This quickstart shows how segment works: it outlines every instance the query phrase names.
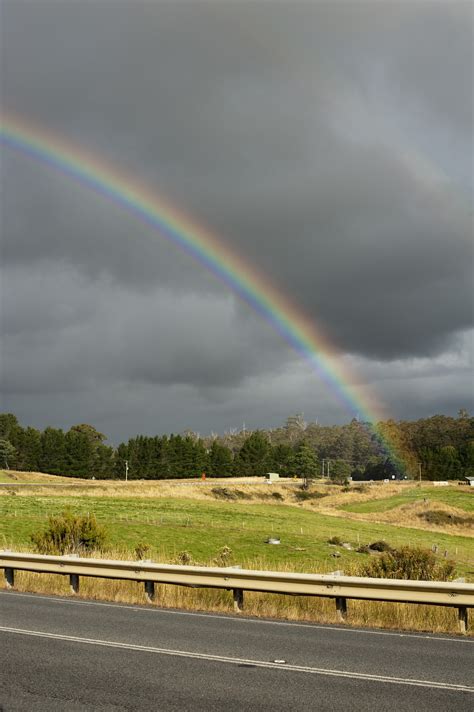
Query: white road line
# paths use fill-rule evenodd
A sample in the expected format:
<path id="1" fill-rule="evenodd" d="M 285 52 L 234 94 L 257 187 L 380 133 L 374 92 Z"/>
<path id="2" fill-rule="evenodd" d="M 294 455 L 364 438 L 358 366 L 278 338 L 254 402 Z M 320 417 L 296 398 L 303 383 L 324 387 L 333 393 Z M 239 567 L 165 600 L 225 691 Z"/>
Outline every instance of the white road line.
<path id="1" fill-rule="evenodd" d="M 355 633 L 357 634 L 415 638 L 419 639 L 448 642 L 474 644 L 474 639 L 467 637 L 445 637 L 409 632 L 395 632 L 376 630 L 368 630 L 349 627 L 340 627 L 329 624 L 323 625 L 293 621 L 282 621 L 240 616 L 214 614 L 210 613 L 194 611 L 184 611 L 173 609 L 161 608 L 157 606 L 143 606 L 112 603 L 73 598 L 66 598 L 30 593 L 25 593 L 0 589 L 0 593 L 9 596 L 31 598 L 51 601 L 73 605 L 108 607 L 133 611 L 150 613 L 200 617 L 216 619 L 239 623 L 254 623 L 268 625 L 297 627 L 332 632 Z"/>
<path id="2" fill-rule="evenodd" d="M 434 688 L 443 690 L 474 693 L 474 688 L 466 685 L 447 683 L 436 681 L 394 677 L 383 675 L 376 675 L 333 669 L 328 669 L 305 666 L 278 663 L 251 659 L 206 654 L 189 651 L 177 650 L 105 640 L 76 637 L 39 631 L 6 627 L 1 626 L 0 631 L 8 633 L 34 637 L 38 637 L 103 647 L 115 648 L 132 651 L 158 654 L 177 657 L 182 657 L 200 660 L 238 665 L 250 665 L 256 667 L 286 671 L 346 678 L 374 682 Z"/>

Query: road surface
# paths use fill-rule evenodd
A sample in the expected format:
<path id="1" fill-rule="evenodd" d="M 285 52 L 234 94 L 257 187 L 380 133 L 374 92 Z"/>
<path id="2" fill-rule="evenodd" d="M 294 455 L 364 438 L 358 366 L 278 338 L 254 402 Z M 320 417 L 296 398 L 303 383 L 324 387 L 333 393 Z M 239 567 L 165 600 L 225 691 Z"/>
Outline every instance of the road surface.
<path id="1" fill-rule="evenodd" d="M 0 712 L 26 711 L 63 712 L 150 710 L 169 712 L 256 711 L 291 712 L 372 710 L 376 711 L 461 712 L 474 709 L 474 639 L 452 636 L 413 634 L 251 619 L 243 617 L 192 613 L 29 594 L 0 590 Z"/>

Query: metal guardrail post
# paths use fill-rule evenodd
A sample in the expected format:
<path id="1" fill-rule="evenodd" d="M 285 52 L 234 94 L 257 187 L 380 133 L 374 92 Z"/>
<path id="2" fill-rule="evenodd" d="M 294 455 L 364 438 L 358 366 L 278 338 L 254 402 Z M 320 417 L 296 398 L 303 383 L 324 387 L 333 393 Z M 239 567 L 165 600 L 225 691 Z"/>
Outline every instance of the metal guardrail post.
<path id="1" fill-rule="evenodd" d="M 347 618 L 347 599 L 344 597 L 336 597 L 336 609 L 340 620 L 343 621 Z"/>
<path id="2" fill-rule="evenodd" d="M 461 634 L 466 634 L 468 627 L 468 611 L 467 606 L 458 606 L 458 617 L 460 628 Z"/>
<path id="3" fill-rule="evenodd" d="M 233 589 L 233 596 L 234 610 L 238 612 L 242 611 L 244 606 L 244 594 L 242 589 Z"/>
<path id="4" fill-rule="evenodd" d="M 148 602 L 152 602 L 155 598 L 155 583 L 152 581 L 145 581 L 144 584 L 146 598 L 147 598 Z"/>
<path id="5" fill-rule="evenodd" d="M 5 568 L 5 573 L 6 585 L 9 589 L 14 587 L 14 570 L 15 569 L 7 567 L 9 568 Z"/>
<path id="6" fill-rule="evenodd" d="M 69 581 L 70 585 L 71 593 L 76 594 L 80 593 L 79 592 L 79 575 L 77 574 L 70 574 L 69 577 Z"/>

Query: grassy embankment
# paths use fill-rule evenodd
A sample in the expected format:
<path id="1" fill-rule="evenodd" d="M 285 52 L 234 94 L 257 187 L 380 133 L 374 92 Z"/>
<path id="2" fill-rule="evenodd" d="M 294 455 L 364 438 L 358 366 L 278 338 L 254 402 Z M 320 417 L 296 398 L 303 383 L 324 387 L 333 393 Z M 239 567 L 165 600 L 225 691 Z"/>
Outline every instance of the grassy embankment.
<path id="1" fill-rule="evenodd" d="M 425 488 L 410 488 L 390 497 L 385 497 L 378 499 L 374 499 L 363 502 L 352 503 L 341 506 L 343 510 L 352 512 L 369 513 L 385 512 L 398 507 L 411 503 L 422 502 L 426 499 L 433 505 L 442 504 L 446 504 L 452 507 L 456 507 L 467 512 L 474 512 L 474 488 L 471 492 L 467 487 L 440 487 L 430 486 Z"/>
<path id="2" fill-rule="evenodd" d="M 0 483 L 11 483 L 15 481 L 13 477 L 9 474 L 9 471 L 0 470 Z"/>
<path id="3" fill-rule="evenodd" d="M 383 538 L 393 546 L 408 544 L 430 548 L 436 543 L 440 552 L 456 560 L 458 573 L 473 581 L 474 571 L 472 530 L 459 535 L 445 531 L 397 526 L 380 522 L 347 518 L 347 498 L 359 499 L 348 507 L 376 507 L 373 514 L 366 511 L 352 516 L 377 517 L 378 513 L 406 506 L 421 498 L 451 508 L 455 497 L 456 511 L 472 511 L 472 493 L 446 488 L 409 488 L 390 490 L 377 487 L 353 495 L 325 485 L 317 489 L 327 497 L 298 502 L 295 486 L 232 485 L 228 482 L 212 485 L 164 483 L 96 483 L 82 483 L 81 488 L 40 490 L 38 495 L 27 488 L 7 490 L 0 499 L 0 547 L 29 549 L 29 536 L 44 523 L 47 515 L 61 511 L 68 505 L 75 512 L 94 512 L 110 533 L 107 556 L 133 559 L 133 550 L 141 541 L 151 546 L 146 558 L 169 562 L 179 561 L 181 552 L 187 551 L 195 563 L 238 565 L 251 568 L 320 572 L 342 569 L 348 574 L 355 574 L 370 555 L 357 553 L 354 548 Z M 448 609 L 390 604 L 350 602 L 350 623 L 425 630 L 453 631 L 457 629 L 455 611 Z M 333 601 L 246 593 L 246 612 L 250 614 L 330 622 L 336 620 Z M 230 601 L 228 592 L 195 590 L 160 586 L 159 605 L 209 610 L 230 610 Z M 84 596 L 140 603 L 144 600 L 141 587 L 134 583 L 97 581 L 84 579 L 80 586 Z M 17 584 L 21 589 L 67 594 L 67 579 L 30 574 L 17 574 Z M 353 550 L 328 545 L 327 540 L 335 535 L 354 546 Z M 233 552 L 224 562 L 216 560 L 225 545 Z M 264 542 L 269 536 L 280 536 L 281 545 L 269 545 Z M 228 500 L 229 492 L 237 493 L 235 499 Z M 221 494 L 224 484 L 227 494 Z"/>

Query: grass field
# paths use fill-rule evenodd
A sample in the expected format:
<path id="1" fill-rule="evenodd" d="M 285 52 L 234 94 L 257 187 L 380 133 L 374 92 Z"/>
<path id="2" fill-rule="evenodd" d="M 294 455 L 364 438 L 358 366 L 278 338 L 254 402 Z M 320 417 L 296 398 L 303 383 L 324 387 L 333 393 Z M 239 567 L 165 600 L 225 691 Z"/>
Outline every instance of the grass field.
<path id="1" fill-rule="evenodd" d="M 448 552 L 448 557 L 456 560 L 460 574 L 474 578 L 474 554 L 473 539 L 469 537 L 402 527 L 377 522 L 359 521 L 320 513 L 300 507 L 280 504 L 248 504 L 240 502 L 207 501 L 169 497 L 151 498 L 57 496 L 53 495 L 4 496 L 0 498 L 0 545 L 7 548 L 28 547 L 31 533 L 42 527 L 48 516 L 69 507 L 76 513 L 94 512 L 97 519 L 107 527 L 109 547 L 132 556 L 135 547 L 143 541 L 150 546 L 149 557 L 162 561 L 176 561 L 181 551 L 187 551 L 196 563 L 210 564 L 225 545 L 233 551 L 232 563 L 261 568 L 291 567 L 303 571 L 326 571 L 340 568 L 352 573 L 369 555 L 329 545 L 326 540 L 336 535 L 354 547 L 384 539 L 394 546 L 409 544 L 430 548 L 436 544 L 440 553 Z M 268 537 L 280 537 L 281 545 L 265 544 Z"/>
<path id="2" fill-rule="evenodd" d="M 346 511 L 362 513 L 373 513 L 384 512 L 409 503 L 427 499 L 434 504 L 441 503 L 446 504 L 463 510 L 467 512 L 474 512 L 474 488 L 471 492 L 468 488 L 442 487 L 437 488 L 433 486 L 428 492 L 426 488 L 416 488 L 403 490 L 400 494 L 385 498 L 377 499 L 361 502 L 345 504 L 341 508 Z"/>
<path id="3" fill-rule="evenodd" d="M 7 483 L 14 482 L 14 480 L 12 476 L 7 472 L 9 471 L 0 470 L 0 483 Z"/>

